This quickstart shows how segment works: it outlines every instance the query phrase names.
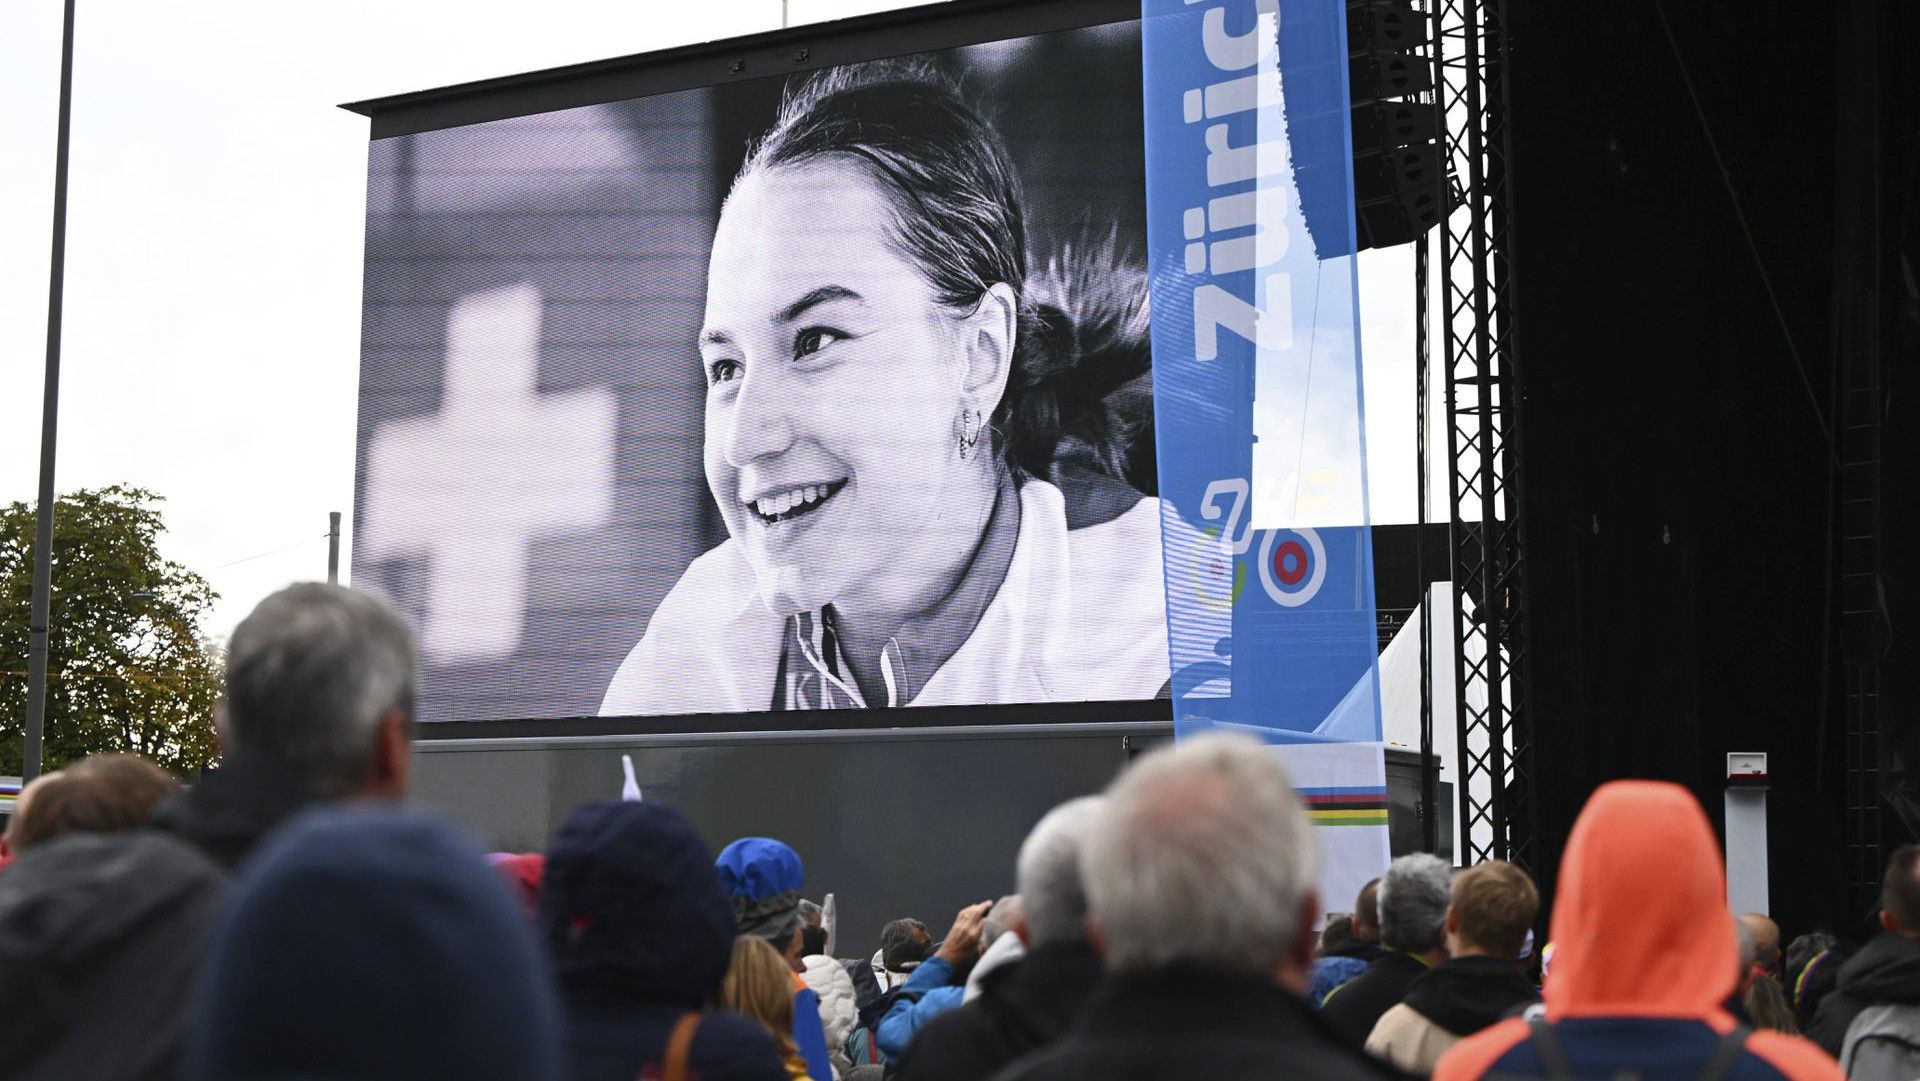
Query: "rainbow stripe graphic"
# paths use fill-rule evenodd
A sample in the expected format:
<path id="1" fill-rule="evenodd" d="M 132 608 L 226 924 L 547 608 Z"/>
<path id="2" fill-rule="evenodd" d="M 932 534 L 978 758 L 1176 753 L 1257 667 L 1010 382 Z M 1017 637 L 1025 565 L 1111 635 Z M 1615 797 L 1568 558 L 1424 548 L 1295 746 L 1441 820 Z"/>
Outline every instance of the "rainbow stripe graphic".
<path id="1" fill-rule="evenodd" d="M 1298 793 L 1307 804 L 1312 821 L 1319 826 L 1388 826 L 1387 793 L 1385 786 L 1362 787 L 1339 787 L 1299 788 Z"/>

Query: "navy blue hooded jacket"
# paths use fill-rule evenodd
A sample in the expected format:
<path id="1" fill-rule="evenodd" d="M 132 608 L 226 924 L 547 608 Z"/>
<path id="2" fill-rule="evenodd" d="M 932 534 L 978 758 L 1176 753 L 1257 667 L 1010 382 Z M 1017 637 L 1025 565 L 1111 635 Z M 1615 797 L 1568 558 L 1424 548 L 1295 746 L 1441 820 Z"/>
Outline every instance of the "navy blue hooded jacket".
<path id="1" fill-rule="evenodd" d="M 505 887 L 478 848 L 449 825 L 392 811 L 325 808 L 306 813 L 270 838 L 242 872 L 208 960 L 189 1076 L 210 1081 L 296 1076 L 421 1081 L 552 1081 L 562 1075 L 561 1023 L 550 974 Z"/>
<path id="2" fill-rule="evenodd" d="M 658 1076 L 668 1037 L 679 1017 L 715 1001 L 730 963 L 735 924 L 733 909 L 717 880 L 711 854 L 683 814 L 658 803 L 598 801 L 577 808 L 555 833 L 548 851 L 539 925 L 558 967 L 575 1081 L 629 1081 L 640 1076 Z M 703 1016 L 692 1045 L 690 1069 L 702 1081 L 788 1081 L 774 1038 L 758 1023 L 730 1012 L 714 1011 Z"/>

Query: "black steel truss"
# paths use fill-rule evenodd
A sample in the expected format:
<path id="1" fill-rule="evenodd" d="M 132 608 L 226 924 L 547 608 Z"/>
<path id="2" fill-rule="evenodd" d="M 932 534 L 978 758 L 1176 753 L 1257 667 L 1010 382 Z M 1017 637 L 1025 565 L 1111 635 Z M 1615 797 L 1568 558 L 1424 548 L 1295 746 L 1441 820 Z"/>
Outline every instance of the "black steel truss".
<path id="1" fill-rule="evenodd" d="M 1882 427 L 1888 406 L 1883 270 L 1888 229 L 1883 215 L 1881 111 L 1887 35 L 1882 16 L 1869 0 L 1848 0 L 1838 6 L 1841 84 L 1836 125 L 1838 168 L 1836 180 L 1835 371 L 1837 442 L 1837 493 L 1844 725 L 1843 806 L 1849 900 L 1855 911 L 1866 911 L 1878 899 L 1887 827 L 1895 823 L 1885 812 L 1892 780 L 1915 769 L 1910 762 L 1897 772 L 1886 738 L 1881 668 L 1889 643 L 1884 576 Z M 1892 805 L 1912 831 L 1916 807 L 1910 797 L 1899 795 Z"/>
<path id="2" fill-rule="evenodd" d="M 1432 54 L 1436 75 L 1433 103 L 1443 136 L 1442 205 L 1448 208 L 1439 231 L 1438 290 L 1429 288 L 1429 244 L 1423 236 L 1416 246 L 1416 296 L 1422 312 L 1416 359 L 1420 522 L 1426 524 L 1427 398 L 1432 382 L 1432 341 L 1437 340 L 1447 422 L 1448 500 L 1453 617 L 1445 629 L 1452 636 L 1457 744 L 1456 779 L 1461 861 L 1466 865 L 1497 857 L 1538 872 L 1532 791 L 1532 732 L 1529 696 L 1524 544 L 1521 519 L 1518 371 L 1513 330 L 1511 220 L 1508 206 L 1504 0 L 1434 0 Z M 1430 751 L 1432 725 L 1428 642 L 1423 640 L 1422 745 Z"/>

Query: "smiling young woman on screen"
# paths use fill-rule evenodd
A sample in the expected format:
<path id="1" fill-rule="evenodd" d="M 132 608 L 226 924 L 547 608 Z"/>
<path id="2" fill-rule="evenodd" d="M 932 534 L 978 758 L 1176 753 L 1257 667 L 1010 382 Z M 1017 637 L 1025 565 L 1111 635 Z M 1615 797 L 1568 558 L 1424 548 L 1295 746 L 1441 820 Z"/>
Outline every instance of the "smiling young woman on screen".
<path id="1" fill-rule="evenodd" d="M 1089 272 L 1028 275 L 1023 197 L 1004 145 L 947 81 L 919 67 L 889 63 L 834 70 L 800 84 L 736 177 L 712 244 L 700 354 L 707 383 L 704 471 L 731 538 L 693 563 L 668 595 L 609 686 L 600 712 L 610 715 L 1151 698 L 1168 680 L 1158 503 L 1119 478 L 1137 423 L 1118 416 L 1113 391 L 1147 373 L 1144 275 L 1099 252 Z"/>

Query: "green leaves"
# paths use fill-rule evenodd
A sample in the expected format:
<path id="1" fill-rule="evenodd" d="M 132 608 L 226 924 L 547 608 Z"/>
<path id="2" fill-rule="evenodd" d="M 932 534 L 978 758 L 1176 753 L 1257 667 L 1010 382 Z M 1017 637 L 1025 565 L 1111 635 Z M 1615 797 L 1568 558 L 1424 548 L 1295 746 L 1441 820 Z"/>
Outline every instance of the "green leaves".
<path id="1" fill-rule="evenodd" d="M 184 777 L 206 766 L 216 755 L 212 716 L 219 694 L 222 660 L 218 648 L 200 636 L 200 622 L 217 597 L 203 577 L 160 556 L 156 542 L 164 528 L 155 494 L 136 488 L 114 486 L 71 493 L 58 499 L 55 519 L 48 703 L 44 748 L 45 768 L 52 769 L 94 752 L 135 752 Z M 21 766 L 26 699 L 35 507 L 24 502 L 0 506 L 0 774 L 18 774 Z"/>

